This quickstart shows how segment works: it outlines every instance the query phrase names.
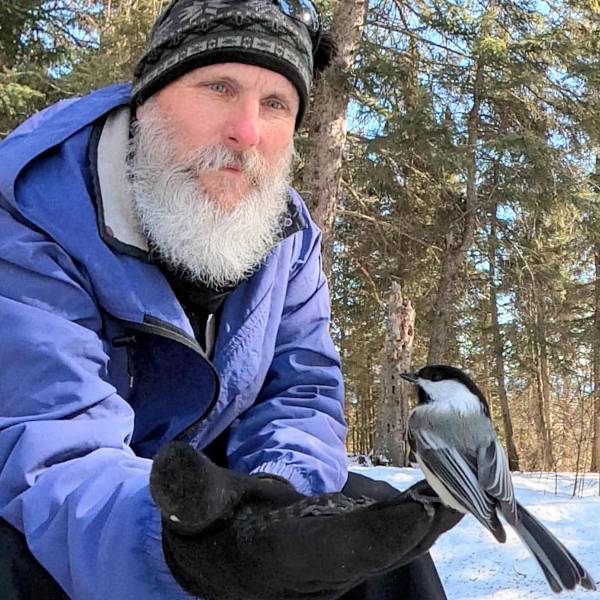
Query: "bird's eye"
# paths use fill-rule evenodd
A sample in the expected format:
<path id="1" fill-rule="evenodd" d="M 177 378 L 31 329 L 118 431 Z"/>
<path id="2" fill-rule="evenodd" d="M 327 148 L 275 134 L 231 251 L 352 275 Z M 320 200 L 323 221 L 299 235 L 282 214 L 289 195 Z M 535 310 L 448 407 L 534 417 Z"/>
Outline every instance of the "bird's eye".
<path id="1" fill-rule="evenodd" d="M 434 382 L 437 382 L 442 380 L 442 375 L 439 373 L 434 373 L 432 376 L 431 380 Z"/>

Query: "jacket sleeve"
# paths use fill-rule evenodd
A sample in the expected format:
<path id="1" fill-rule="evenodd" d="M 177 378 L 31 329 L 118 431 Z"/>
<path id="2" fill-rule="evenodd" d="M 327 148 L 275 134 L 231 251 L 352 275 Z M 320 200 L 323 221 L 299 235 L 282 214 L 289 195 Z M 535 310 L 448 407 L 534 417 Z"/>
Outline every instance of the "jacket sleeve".
<path id="1" fill-rule="evenodd" d="M 257 402 L 232 425 L 228 444 L 230 467 L 250 472 L 267 472 L 285 477 L 302 493 L 308 495 L 341 490 L 347 479 L 346 457 L 344 443 L 347 431 L 343 410 L 344 391 L 339 359 L 330 335 L 330 306 L 327 282 L 322 269 L 320 233 L 306 212 L 309 227 L 295 235 L 295 243 L 300 245 L 295 262 L 291 267 L 281 322 L 277 334 L 274 356 Z"/>
<path id="2" fill-rule="evenodd" d="M 0 516 L 23 532 L 34 555 L 74 600 L 134 600 L 191 598 L 176 584 L 162 557 L 159 514 L 149 495 L 148 484 L 151 461 L 136 457 L 128 446 L 133 429 L 134 412 L 108 381 L 108 361 L 101 336 L 101 320 L 90 283 L 69 256 L 51 240 L 0 209 Z"/>

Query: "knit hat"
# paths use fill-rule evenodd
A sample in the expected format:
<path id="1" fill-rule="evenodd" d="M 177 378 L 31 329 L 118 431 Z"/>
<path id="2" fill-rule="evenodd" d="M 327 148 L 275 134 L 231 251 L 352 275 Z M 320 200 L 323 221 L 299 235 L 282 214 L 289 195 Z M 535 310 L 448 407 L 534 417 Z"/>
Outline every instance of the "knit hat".
<path id="1" fill-rule="evenodd" d="M 277 72 L 288 78 L 298 91 L 300 102 L 296 125 L 300 124 L 307 104 L 313 75 L 313 40 L 307 26 L 299 20 L 284 14 L 273 0 L 172 0 L 157 20 L 151 32 L 149 47 L 136 66 L 134 73 L 131 101 L 133 105 L 143 104 L 150 96 L 172 81 L 195 68 L 217 63 L 234 62 L 260 66 Z"/>

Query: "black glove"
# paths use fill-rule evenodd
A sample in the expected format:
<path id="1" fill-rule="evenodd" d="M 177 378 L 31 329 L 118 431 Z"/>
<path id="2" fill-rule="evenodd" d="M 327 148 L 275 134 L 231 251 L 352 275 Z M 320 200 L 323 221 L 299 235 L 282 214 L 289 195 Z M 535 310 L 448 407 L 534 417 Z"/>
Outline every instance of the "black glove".
<path id="1" fill-rule="evenodd" d="M 152 495 L 161 511 L 163 519 L 162 535 L 165 558 L 175 578 L 186 591 L 205 600 L 334 600 L 366 578 L 394 569 L 409 562 L 430 548 L 438 536 L 456 524 L 463 515 L 443 506 L 424 481 L 390 500 L 379 502 L 366 498 L 352 499 L 338 493 L 307 497 L 300 494 L 284 479 L 274 476 L 251 476 L 218 467 L 187 444 L 173 443 L 161 451 L 154 460 L 150 483 Z"/>

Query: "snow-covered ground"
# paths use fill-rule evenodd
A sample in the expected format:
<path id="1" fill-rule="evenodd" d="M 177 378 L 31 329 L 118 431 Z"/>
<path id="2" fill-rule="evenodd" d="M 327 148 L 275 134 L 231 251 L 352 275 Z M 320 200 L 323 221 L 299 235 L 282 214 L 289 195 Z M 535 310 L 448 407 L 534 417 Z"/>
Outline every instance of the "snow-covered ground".
<path id="1" fill-rule="evenodd" d="M 506 544 L 500 544 L 469 514 L 459 525 L 439 539 L 431 551 L 450 600 L 549 600 L 557 597 L 549 588 L 539 567 L 513 531 L 507 528 L 508 538 Z M 535 473 L 512 474 L 517 498 L 553 532 L 572 552 L 591 574 L 600 589 L 600 497 L 598 493 L 598 475 L 586 475 L 583 489 L 573 498 L 574 474 L 542 475 Z M 418 469 L 386 467 L 364 467 L 351 464 L 350 469 L 376 479 L 384 480 L 400 489 L 404 489 L 423 477 Z M 600 598 L 600 592 L 587 592 L 580 589 L 576 592 L 564 593 L 559 597 L 571 600 L 591 600 Z"/>

